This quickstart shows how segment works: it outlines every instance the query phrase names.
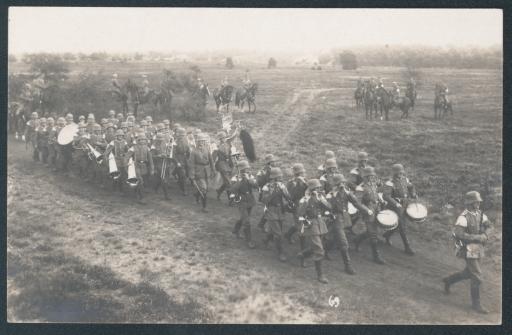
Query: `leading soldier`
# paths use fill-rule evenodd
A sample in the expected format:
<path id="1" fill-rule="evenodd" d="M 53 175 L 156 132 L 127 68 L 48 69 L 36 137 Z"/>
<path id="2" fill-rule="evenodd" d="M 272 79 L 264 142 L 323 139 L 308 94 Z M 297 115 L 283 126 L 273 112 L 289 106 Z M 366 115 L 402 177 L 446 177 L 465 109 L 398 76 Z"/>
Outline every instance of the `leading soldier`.
<path id="1" fill-rule="evenodd" d="M 329 283 L 323 274 L 322 267 L 322 261 L 325 254 L 322 241 L 322 236 L 328 232 L 326 224 L 322 215 L 326 210 L 331 211 L 331 205 L 327 200 L 323 191 L 323 186 L 318 179 L 312 179 L 308 181 L 308 189 L 305 196 L 300 201 L 298 210 L 299 220 L 302 222 L 304 235 L 306 237 L 307 247 L 298 254 L 302 265 L 305 258 L 313 257 L 318 280 L 322 283 Z"/>
<path id="2" fill-rule="evenodd" d="M 233 163 L 231 159 L 231 144 L 229 139 L 224 131 L 221 131 L 217 134 L 219 139 L 219 144 L 216 150 L 212 153 L 215 163 L 215 169 L 220 173 L 222 180 L 222 184 L 219 189 L 216 190 L 218 200 L 220 197 L 224 191 L 229 189 L 230 185 L 230 181 L 233 168 Z"/>
<path id="3" fill-rule="evenodd" d="M 179 187 L 183 196 L 187 195 L 185 187 L 185 183 L 188 173 L 188 161 L 190 158 L 191 150 L 186 137 L 186 130 L 180 127 L 176 129 L 176 142 L 173 151 L 176 166 L 173 173 L 177 178 Z"/>
<path id="4" fill-rule="evenodd" d="M 298 216 L 297 212 L 299 203 L 304 196 L 308 186 L 307 185 L 305 173 L 306 173 L 304 166 L 300 163 L 297 163 L 292 166 L 292 169 L 294 176 L 286 185 L 291 197 L 293 204 L 293 213 L 294 223 L 290 229 L 286 232 L 284 236 L 291 245 L 292 241 L 292 238 L 295 233 L 300 232 L 301 224 L 298 220 Z M 299 233 L 299 238 L 300 248 L 303 249 L 305 248 L 305 239 L 303 235 Z"/>
<path id="5" fill-rule="evenodd" d="M 252 236 L 250 222 L 250 218 L 251 212 L 256 203 L 255 196 L 254 198 L 253 190 L 258 188 L 256 179 L 250 172 L 250 168 L 249 164 L 246 160 L 242 160 L 237 163 L 239 174 L 235 176 L 231 179 L 232 184 L 230 188 L 230 197 L 236 205 L 239 211 L 240 218 L 235 225 L 232 232 L 238 236 L 241 228 L 243 227 L 244 236 L 249 248 L 253 249 L 256 246 L 252 240 Z"/>
<path id="6" fill-rule="evenodd" d="M 197 204 L 201 199 L 202 205 L 202 211 L 207 213 L 207 203 L 208 181 L 209 179 L 215 172 L 213 159 L 207 144 L 208 139 L 206 134 L 202 133 L 197 135 L 196 144 L 197 146 L 191 153 L 189 161 L 189 177 L 192 181 L 193 184 L 196 189 L 195 196 Z"/>
<path id="7" fill-rule="evenodd" d="M 392 179 L 385 182 L 384 187 L 383 198 L 391 208 L 391 209 L 397 213 L 399 219 L 399 223 L 397 228 L 384 233 L 384 236 L 388 245 L 391 245 L 390 237 L 398 230 L 404 246 L 404 250 L 407 255 L 414 255 L 414 251 L 411 249 L 409 241 L 406 234 L 406 229 L 407 219 L 405 213 L 405 211 L 411 199 L 417 199 L 417 195 L 414 186 L 405 175 L 405 170 L 402 164 L 394 164 L 392 168 L 393 172 L 393 176 Z"/>
<path id="8" fill-rule="evenodd" d="M 88 152 L 87 143 L 89 143 L 89 135 L 86 130 L 88 126 L 84 123 L 80 123 L 78 126 L 78 133 L 74 138 L 72 144 L 73 152 L 73 156 L 72 160 L 74 163 L 77 170 L 78 176 L 82 178 L 87 178 L 87 168 L 89 159 Z"/>
<path id="9" fill-rule="evenodd" d="M 256 176 L 258 184 L 258 187 L 261 189 L 266 184 L 270 181 L 270 172 L 272 168 L 278 166 L 278 159 L 272 154 L 267 154 L 265 157 L 265 164 L 263 168 L 259 171 Z M 258 227 L 263 230 L 266 221 L 265 219 L 265 215 L 263 215 L 259 222 Z M 262 192 L 261 191 L 258 200 L 261 201 Z"/>
<path id="10" fill-rule="evenodd" d="M 465 259 L 466 263 L 465 269 L 443 279 L 445 292 L 446 294 L 450 294 L 450 286 L 460 281 L 469 279 L 471 281 L 470 292 L 472 303 L 472 307 L 477 313 L 486 314 L 489 312 L 481 306 L 480 297 L 480 287 L 482 283 L 482 278 L 480 262 L 484 255 L 484 244 L 486 243 L 491 232 L 491 224 L 486 215 L 480 210 L 480 206 L 482 199 L 479 193 L 475 191 L 470 191 L 464 196 L 465 209 L 457 219 L 455 225 L 454 235 L 458 242 L 459 250 L 457 254 L 458 257 Z"/>

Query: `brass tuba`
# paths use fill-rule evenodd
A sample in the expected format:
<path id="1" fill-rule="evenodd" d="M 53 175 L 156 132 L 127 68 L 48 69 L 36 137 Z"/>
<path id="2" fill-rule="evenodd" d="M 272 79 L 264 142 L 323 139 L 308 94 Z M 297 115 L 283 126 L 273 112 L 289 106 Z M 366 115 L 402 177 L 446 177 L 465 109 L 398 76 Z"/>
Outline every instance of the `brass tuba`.
<path id="1" fill-rule="evenodd" d="M 87 147 L 89 150 L 89 151 L 93 156 L 96 161 L 97 164 L 101 164 L 103 160 L 103 154 L 102 154 L 93 147 L 88 143 L 87 142 Z"/>
<path id="2" fill-rule="evenodd" d="M 127 178 L 126 182 L 130 187 L 134 188 L 138 186 L 139 184 L 139 180 L 136 175 L 135 166 L 135 164 L 133 158 L 130 157 L 128 164 L 127 170 L 127 174 L 128 178 Z"/>
<path id="3" fill-rule="evenodd" d="M 109 169 L 109 173 L 111 177 L 115 180 L 117 180 L 121 175 L 120 171 L 118 170 L 114 154 L 111 152 L 108 157 Z"/>

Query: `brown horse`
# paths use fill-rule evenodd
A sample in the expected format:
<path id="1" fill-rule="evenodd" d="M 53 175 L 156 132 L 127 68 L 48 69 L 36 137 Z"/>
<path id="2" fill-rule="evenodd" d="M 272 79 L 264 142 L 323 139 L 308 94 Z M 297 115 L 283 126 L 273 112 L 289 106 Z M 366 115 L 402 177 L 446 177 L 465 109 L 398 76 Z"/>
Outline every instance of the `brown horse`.
<path id="1" fill-rule="evenodd" d="M 236 91 L 235 96 L 235 105 L 239 108 L 243 110 L 244 104 L 247 100 L 248 110 L 249 108 L 249 114 L 251 111 L 251 103 L 254 107 L 253 113 L 255 113 L 256 109 L 255 99 L 255 95 L 258 87 L 257 83 L 252 83 L 247 87 L 241 87 Z"/>

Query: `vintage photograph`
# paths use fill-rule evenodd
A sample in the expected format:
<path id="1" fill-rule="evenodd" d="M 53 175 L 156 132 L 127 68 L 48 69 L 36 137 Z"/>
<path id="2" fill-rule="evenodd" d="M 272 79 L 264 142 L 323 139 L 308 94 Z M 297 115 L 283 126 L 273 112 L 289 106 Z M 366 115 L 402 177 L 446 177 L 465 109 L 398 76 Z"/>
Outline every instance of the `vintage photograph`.
<path id="1" fill-rule="evenodd" d="M 7 263 L 7 321 L 11 323 L 260 324 L 494 325 L 502 324 L 502 214 L 503 12 L 498 9 L 185 8 L 105 7 L 15 7 L 8 8 Z"/>

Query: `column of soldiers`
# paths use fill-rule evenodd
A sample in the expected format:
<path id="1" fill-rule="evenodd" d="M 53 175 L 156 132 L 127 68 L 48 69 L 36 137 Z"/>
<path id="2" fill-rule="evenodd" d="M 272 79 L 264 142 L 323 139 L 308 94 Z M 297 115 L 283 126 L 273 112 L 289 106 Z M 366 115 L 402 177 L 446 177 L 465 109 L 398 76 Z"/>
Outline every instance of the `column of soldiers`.
<path id="1" fill-rule="evenodd" d="M 78 132 L 70 145 L 62 146 L 57 143 L 57 137 L 64 126 L 74 122 L 73 114 L 56 120 L 41 118 L 34 112 L 28 122 L 23 139 L 33 146 L 33 159 L 47 165 L 55 171 L 72 171 L 81 178 L 104 185 L 108 178 L 112 179 L 113 191 L 124 192 L 127 183 L 134 191 L 136 200 L 143 205 L 144 189 L 152 183 L 155 192 L 162 188 L 165 199 L 170 199 L 169 186 L 174 178 L 182 195 L 187 195 L 186 186 L 188 180 L 194 196 L 202 211 L 206 213 L 210 180 L 216 173 L 220 174 L 222 183 L 216 191 L 218 200 L 225 192 L 230 205 L 237 207 L 239 214 L 232 231 L 236 236 L 244 238 L 249 248 L 256 248 L 251 227 L 251 216 L 257 203 L 254 191 L 259 193 L 258 201 L 264 205 L 264 212 L 257 225 L 264 231 L 263 246 L 273 242 L 277 257 L 282 263 L 287 261 L 284 242 L 293 243 L 294 237 L 298 237 L 300 252 L 296 255 L 302 268 L 309 259 L 313 260 L 318 282 L 329 283 L 323 271 L 323 262 L 330 259 L 329 252 L 335 248 L 339 249 L 346 274 L 356 275 L 350 256 L 347 234 L 353 235 L 354 250 L 358 252 L 363 242 L 369 239 L 373 261 L 377 264 L 386 264 L 379 248 L 377 213 L 386 208 L 393 210 L 398 216 L 398 227 L 384 233 L 383 238 L 390 246 L 392 234 L 398 232 L 402 240 L 405 254 L 411 256 L 415 254 L 406 233 L 409 220 L 405 210 L 410 202 L 417 199 L 418 195 L 402 164 L 393 164 L 392 169 L 393 175 L 384 182 L 377 174 L 374 168 L 368 165 L 368 153 L 358 152 L 358 162 L 346 178 L 338 166 L 334 153 L 328 150 L 314 178 L 308 178 L 303 164 L 295 163 L 288 169 L 281 170 L 278 158 L 272 154 L 265 155 L 263 168 L 253 176 L 248 160 L 243 159 L 232 143 L 234 136 L 222 131 L 217 134 L 219 142 L 213 150 L 207 133 L 182 127 L 177 123 L 172 126 L 168 119 L 153 126 L 151 116 L 137 123 L 132 115 L 124 116 L 111 111 L 108 117 L 96 124 L 94 115 L 79 118 Z M 483 245 L 488 237 L 490 224 L 488 219 L 479 209 L 480 195 L 473 191 L 466 195 L 467 208 L 457 220 L 455 236 L 464 248 L 463 256 L 468 264 L 465 270 L 444 279 L 445 293 L 449 294 L 451 285 L 463 279 L 471 279 L 471 295 L 474 309 L 482 314 L 487 312 L 480 304 L 481 269 L 479 261 L 483 253 Z M 361 220 L 366 230 L 359 234 L 354 234 L 352 227 Z M 116 162 L 117 174 L 109 176 L 109 163 Z M 350 214 L 350 205 L 357 209 L 357 214 Z M 286 224 L 287 215 L 291 217 L 291 226 Z M 130 168 L 134 169 L 136 176 L 130 175 Z"/>

